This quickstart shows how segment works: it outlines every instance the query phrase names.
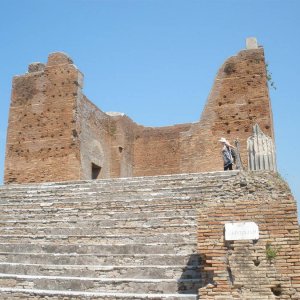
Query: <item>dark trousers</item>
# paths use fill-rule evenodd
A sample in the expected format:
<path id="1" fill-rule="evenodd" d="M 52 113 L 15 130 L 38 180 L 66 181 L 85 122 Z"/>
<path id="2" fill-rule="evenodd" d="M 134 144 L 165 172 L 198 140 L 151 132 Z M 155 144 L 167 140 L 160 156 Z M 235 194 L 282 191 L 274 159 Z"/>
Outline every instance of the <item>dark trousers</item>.
<path id="1" fill-rule="evenodd" d="M 226 166 L 224 166 L 224 171 L 230 170 L 234 170 L 233 169 L 232 167 L 233 167 L 232 163 Z"/>

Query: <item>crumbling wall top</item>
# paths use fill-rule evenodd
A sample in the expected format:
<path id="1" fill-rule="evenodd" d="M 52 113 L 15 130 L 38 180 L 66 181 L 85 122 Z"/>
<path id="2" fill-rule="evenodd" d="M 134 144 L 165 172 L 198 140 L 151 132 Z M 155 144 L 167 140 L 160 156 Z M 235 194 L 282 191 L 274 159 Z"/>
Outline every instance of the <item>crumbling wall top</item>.
<path id="1" fill-rule="evenodd" d="M 62 64 L 73 64 L 73 60 L 66 54 L 62 52 L 54 52 L 49 55 L 48 58 L 47 66 L 57 65 Z"/>
<path id="2" fill-rule="evenodd" d="M 44 71 L 45 67 L 45 64 L 38 62 L 33 62 L 35 63 L 31 63 L 28 67 L 28 72 L 31 73 L 35 72 Z"/>

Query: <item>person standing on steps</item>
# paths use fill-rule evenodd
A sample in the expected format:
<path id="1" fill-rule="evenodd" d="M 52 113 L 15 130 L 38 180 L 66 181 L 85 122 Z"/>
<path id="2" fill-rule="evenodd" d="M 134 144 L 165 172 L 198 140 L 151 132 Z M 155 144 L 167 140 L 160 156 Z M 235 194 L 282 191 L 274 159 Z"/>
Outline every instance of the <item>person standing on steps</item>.
<path id="1" fill-rule="evenodd" d="M 221 150 L 224 163 L 224 171 L 231 170 L 233 170 L 233 163 L 235 163 L 236 154 L 235 153 L 235 147 L 230 144 L 226 139 L 222 137 L 222 138 L 218 141 L 222 143 L 222 150 Z"/>

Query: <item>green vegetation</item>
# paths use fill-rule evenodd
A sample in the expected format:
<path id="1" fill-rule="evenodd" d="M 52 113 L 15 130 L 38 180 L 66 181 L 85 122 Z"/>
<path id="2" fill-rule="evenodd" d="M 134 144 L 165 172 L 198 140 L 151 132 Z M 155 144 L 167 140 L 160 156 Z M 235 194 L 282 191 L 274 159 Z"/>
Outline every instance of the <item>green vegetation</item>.
<path id="1" fill-rule="evenodd" d="M 279 250 L 280 252 L 280 247 L 276 247 L 272 246 L 272 244 L 271 243 L 267 243 L 266 246 L 266 256 L 268 260 L 269 261 L 271 262 L 273 260 L 277 257 Z"/>
<path id="2" fill-rule="evenodd" d="M 272 78 L 272 74 L 269 69 L 269 65 L 270 64 L 266 63 L 266 70 L 267 76 L 267 80 L 270 86 L 275 90 L 277 89 L 274 82 Z"/>

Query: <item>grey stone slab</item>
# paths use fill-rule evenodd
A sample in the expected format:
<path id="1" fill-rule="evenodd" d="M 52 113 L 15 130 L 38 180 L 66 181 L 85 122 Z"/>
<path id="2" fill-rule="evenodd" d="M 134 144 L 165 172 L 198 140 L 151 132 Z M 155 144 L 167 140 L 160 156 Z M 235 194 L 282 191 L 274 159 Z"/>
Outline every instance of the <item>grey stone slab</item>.
<path id="1" fill-rule="evenodd" d="M 197 211 L 209 197 L 226 193 L 226 187 L 236 179 L 240 172 L 217 172 L 198 174 L 185 174 L 149 177 L 109 179 L 106 180 L 0 186 L 0 274 L 0 298 L 4 295 L 9 299 L 42 299 L 46 297 L 53 300 L 70 299 L 196 299 L 197 290 L 202 284 L 200 270 L 201 259 L 196 253 L 197 243 L 196 233 Z M 185 296 L 184 292 L 194 294 Z"/>
<path id="2" fill-rule="evenodd" d="M 133 244 L 121 243 L 97 245 L 89 244 L 68 244 L 34 243 L 36 244 L 20 242 L 12 244 L 10 243 L 0 243 L 0 253 L 5 254 L 32 253 L 36 254 L 41 253 L 58 253 L 62 254 L 66 253 L 79 254 L 89 254 L 89 253 L 106 255 L 119 254 L 160 254 L 187 255 L 196 252 L 197 243 L 194 241 L 189 243 L 185 242 L 179 243 L 163 242 L 157 241 L 153 243 L 137 243 Z"/>
<path id="3" fill-rule="evenodd" d="M 9 297 L 4 299 L 15 300 L 28 299 L 32 298 L 36 300 L 45 299 L 46 296 L 48 299 L 57 300 L 85 299 L 94 300 L 103 300 L 118 299 L 129 300 L 136 299 L 134 300 L 152 299 L 159 300 L 157 299 L 176 300 L 196 300 L 198 299 L 197 295 L 191 294 L 157 294 L 149 293 L 145 294 L 137 293 L 109 293 L 85 292 L 67 291 L 47 290 L 27 289 L 5 288 L 0 288 L 0 294 L 4 297 Z"/>
<path id="4" fill-rule="evenodd" d="M 197 293 L 197 289 L 202 285 L 201 279 L 180 279 L 176 280 L 172 279 L 147 279 L 125 278 L 98 278 L 82 277 L 48 276 L 16 275 L 8 274 L 0 274 L 0 286 L 5 287 L 6 283 L 9 288 L 14 281 L 14 288 L 20 288 L 26 286 L 37 289 L 58 290 L 66 290 L 98 292 L 106 292 L 113 293 L 111 292 L 146 293 L 150 292 L 155 293 L 175 293 L 179 291 L 183 291 L 186 293 Z"/>
<path id="5" fill-rule="evenodd" d="M 0 263 L 0 273 L 8 274 L 29 275 L 33 275 L 38 276 L 42 275 L 51 276 L 66 276 L 70 277 L 74 276 L 79 277 L 111 278 L 128 278 L 151 279 L 176 279 L 180 278 L 184 279 L 197 278 L 201 278 L 200 270 L 200 266 L 188 265 L 164 265 L 160 266 L 152 265 L 148 265 L 139 266 L 141 265 L 132 266 L 128 265 L 114 266 L 88 265 L 58 265 L 36 264 L 12 263 Z"/>
<path id="6" fill-rule="evenodd" d="M 55 253 L 0 253 L 0 262 L 5 263 L 23 263 L 30 264 L 75 265 L 100 265 L 104 266 L 121 265 L 139 266 L 148 265 L 156 266 L 157 265 L 200 265 L 200 258 L 195 253 L 183 254 L 141 254 L 113 254 L 109 255 L 105 254 L 95 254 L 91 253 L 78 255 L 79 254 L 67 253 L 63 254 Z"/>

